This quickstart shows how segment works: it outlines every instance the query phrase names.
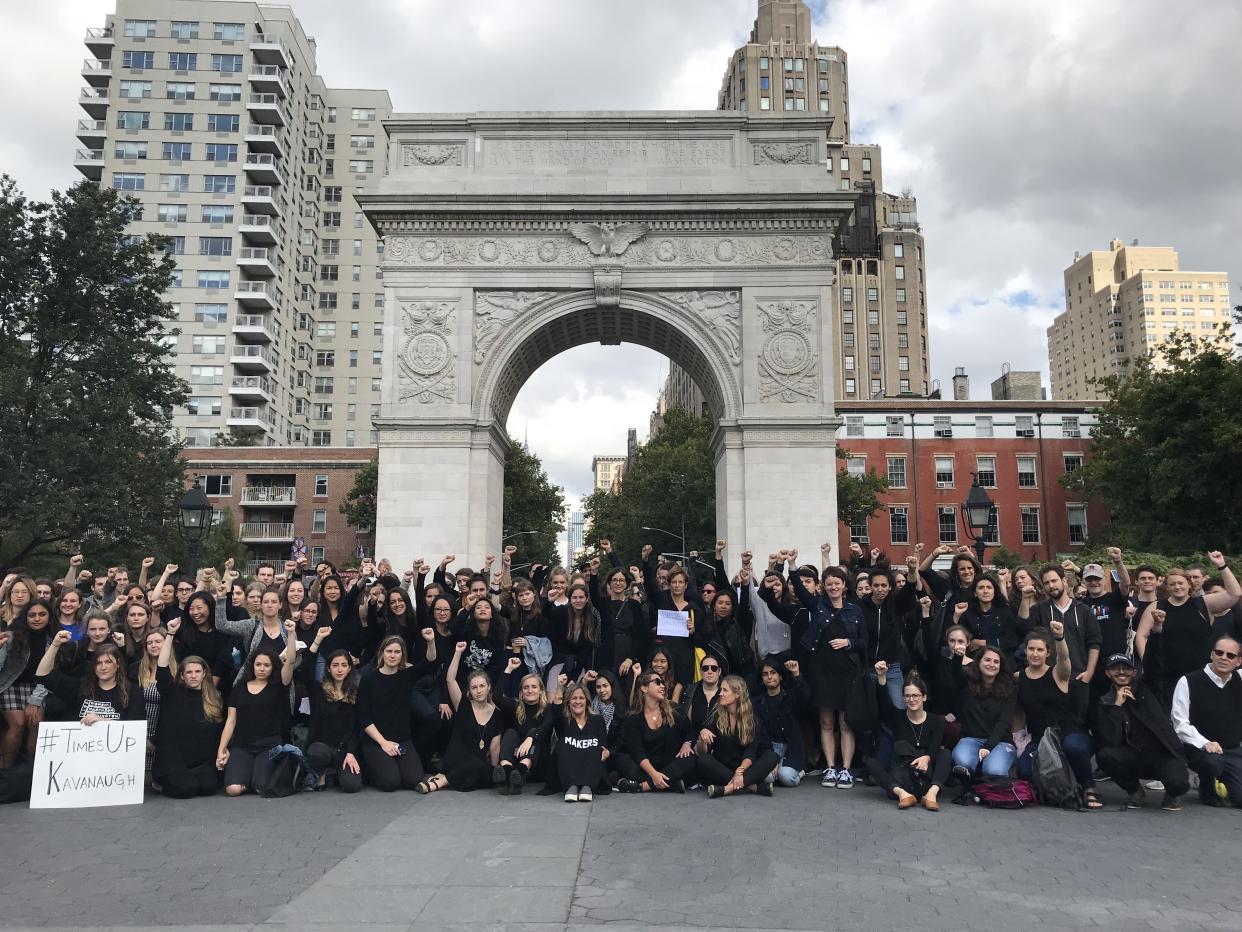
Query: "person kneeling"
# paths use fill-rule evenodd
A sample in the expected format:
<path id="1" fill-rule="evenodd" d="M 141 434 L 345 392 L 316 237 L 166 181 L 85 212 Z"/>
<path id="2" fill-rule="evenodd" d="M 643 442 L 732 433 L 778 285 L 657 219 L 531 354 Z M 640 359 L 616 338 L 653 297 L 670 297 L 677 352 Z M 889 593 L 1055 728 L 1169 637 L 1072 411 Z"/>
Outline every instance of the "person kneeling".
<path id="1" fill-rule="evenodd" d="M 1242 675 L 1237 671 L 1242 659 L 1242 646 L 1231 637 L 1220 637 L 1213 645 L 1210 662 L 1203 669 L 1182 677 L 1174 689 L 1172 718 L 1175 731 L 1184 744 L 1189 766 L 1198 773 L 1200 780 L 1200 801 L 1209 806 L 1223 806 L 1222 791 L 1235 807 L 1242 807 Z"/>
<path id="2" fill-rule="evenodd" d="M 718 700 L 698 738 L 697 768 L 700 782 L 706 785 L 708 798 L 717 798 L 745 791 L 766 796 L 772 796 L 772 785 L 767 779 L 779 763 L 779 757 L 762 735 L 752 708 L 747 686 L 741 677 L 731 674 L 721 681 Z"/>
<path id="3" fill-rule="evenodd" d="M 951 755 L 943 746 L 944 719 L 938 715 L 928 713 L 924 708 L 927 696 L 926 686 L 915 674 L 903 686 L 904 711 L 885 710 L 894 741 L 894 760 L 890 770 L 876 757 L 867 763 L 873 778 L 898 804 L 899 809 L 908 809 L 920 803 L 929 811 L 939 811 L 938 794 L 948 777 L 952 761 Z M 875 666 L 878 687 L 883 691 L 887 681 L 887 664 L 880 660 Z"/>
<path id="4" fill-rule="evenodd" d="M 1154 692 L 1146 687 L 1128 654 L 1114 654 L 1106 661 L 1105 674 L 1114 687 L 1100 699 L 1096 731 L 1098 746 L 1096 757 L 1098 766 L 1129 795 L 1124 808 L 1135 809 L 1141 806 L 1139 779 L 1158 779 L 1166 788 L 1161 808 L 1176 812 L 1182 808 L 1177 798 L 1189 790 L 1188 770 L 1181 744 L 1162 705 Z"/>

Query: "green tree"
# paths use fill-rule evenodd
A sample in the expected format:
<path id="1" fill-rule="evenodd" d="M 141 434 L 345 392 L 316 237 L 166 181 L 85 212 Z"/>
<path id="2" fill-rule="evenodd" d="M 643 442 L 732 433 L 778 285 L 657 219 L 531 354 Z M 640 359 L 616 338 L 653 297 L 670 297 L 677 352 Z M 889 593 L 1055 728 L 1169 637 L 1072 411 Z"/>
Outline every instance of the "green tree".
<path id="1" fill-rule="evenodd" d="M 370 462 L 359 469 L 355 476 L 354 484 L 346 495 L 339 509 L 353 528 L 366 534 L 373 534 L 376 529 L 378 485 L 378 453 Z"/>
<path id="2" fill-rule="evenodd" d="M 253 554 L 239 538 L 238 529 L 233 519 L 231 508 L 223 507 L 219 521 L 211 530 L 203 544 L 199 564 L 204 567 L 211 566 L 222 569 L 226 560 L 232 558 L 239 573 L 245 575 L 247 565 Z"/>
<path id="3" fill-rule="evenodd" d="M 846 469 L 839 469 L 837 476 L 837 508 L 839 521 L 848 527 L 863 524 L 884 506 L 879 496 L 889 490 L 888 480 L 880 475 L 873 469 L 860 476 L 850 475 Z M 837 459 L 847 459 L 851 455 L 848 450 L 837 448 Z"/>
<path id="4" fill-rule="evenodd" d="M 709 442 L 711 421 L 677 408 L 667 411 L 661 432 L 640 447 L 635 461 L 623 477 L 619 493 L 599 489 L 584 501 L 588 550 L 601 538 L 609 538 L 623 561 L 636 561 L 644 544 L 651 543 L 657 552 L 680 552 L 683 519 L 687 550 L 698 550 L 710 555 L 716 532 L 715 503 L 715 470 Z M 643 526 L 659 527 L 671 534 L 642 530 Z"/>
<path id="5" fill-rule="evenodd" d="M 513 561 L 515 566 L 532 562 L 551 564 L 557 563 L 557 537 L 564 527 L 566 504 L 563 489 L 551 483 L 538 457 L 528 451 L 510 436 L 510 449 L 506 458 L 504 476 L 503 535 L 505 542 L 518 548 Z"/>
<path id="6" fill-rule="evenodd" d="M 1242 496 L 1237 494 L 1242 478 L 1242 361 L 1232 352 L 1224 328 L 1215 339 L 1199 340 L 1178 331 L 1151 357 L 1139 358 L 1126 378 L 1109 377 L 1099 382 L 1107 401 L 1100 410 L 1085 465 L 1060 479 L 1067 488 L 1079 489 L 1089 498 L 1106 502 L 1111 514 L 1109 526 L 1094 536 L 1120 547 L 1180 554 L 1213 548 L 1234 554 L 1242 545 Z"/>
<path id="7" fill-rule="evenodd" d="M 134 560 L 160 536 L 164 520 L 174 515 L 185 472 L 171 427 L 173 407 L 186 401 L 187 387 L 170 368 L 165 342 L 175 313 L 164 300 L 174 266 L 158 237 L 132 238 L 125 233 L 137 203 L 85 181 L 45 202 L 30 202 L 6 175 L 0 178 L 0 497 L 0 571 L 17 564 L 33 565 L 81 546 L 89 555 L 124 548 Z"/>

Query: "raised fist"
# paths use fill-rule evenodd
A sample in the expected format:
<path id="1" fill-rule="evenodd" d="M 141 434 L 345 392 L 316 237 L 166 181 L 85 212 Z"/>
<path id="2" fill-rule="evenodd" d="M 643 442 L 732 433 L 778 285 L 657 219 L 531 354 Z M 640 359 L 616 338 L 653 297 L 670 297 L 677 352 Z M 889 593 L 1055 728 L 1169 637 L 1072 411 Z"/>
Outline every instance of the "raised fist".
<path id="1" fill-rule="evenodd" d="M 1064 637 L 1064 623 L 1055 619 L 1050 621 L 1049 628 L 1053 638 L 1060 639 Z"/>

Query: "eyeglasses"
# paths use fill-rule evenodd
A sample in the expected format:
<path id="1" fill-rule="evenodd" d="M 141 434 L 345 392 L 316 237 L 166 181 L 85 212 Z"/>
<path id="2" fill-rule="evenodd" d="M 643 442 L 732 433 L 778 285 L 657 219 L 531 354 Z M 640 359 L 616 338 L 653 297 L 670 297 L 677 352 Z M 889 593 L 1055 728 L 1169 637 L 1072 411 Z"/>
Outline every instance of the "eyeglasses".
<path id="1" fill-rule="evenodd" d="M 664 685 L 663 679 L 659 677 L 653 677 L 647 681 L 648 685 Z"/>
<path id="2" fill-rule="evenodd" d="M 1213 649 L 1212 652 L 1213 656 L 1220 657 L 1231 660 L 1235 660 L 1239 658 L 1239 654 L 1235 652 L 1231 652 L 1218 649 Z"/>
<path id="3" fill-rule="evenodd" d="M 908 702 L 923 699 L 924 697 L 920 694 L 911 694 L 909 695 L 904 695 L 903 699 Z"/>
<path id="4" fill-rule="evenodd" d="M 717 672 L 721 670 L 720 666 L 713 664 L 703 664 L 700 669 L 704 672 Z"/>

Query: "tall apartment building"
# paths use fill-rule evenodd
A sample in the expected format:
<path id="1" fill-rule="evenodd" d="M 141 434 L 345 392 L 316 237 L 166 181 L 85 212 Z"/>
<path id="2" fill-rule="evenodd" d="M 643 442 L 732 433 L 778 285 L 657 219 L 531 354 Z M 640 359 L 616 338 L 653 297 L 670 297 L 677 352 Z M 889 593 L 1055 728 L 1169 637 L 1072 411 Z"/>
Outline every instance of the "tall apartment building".
<path id="1" fill-rule="evenodd" d="M 353 199 L 374 173 L 384 172 L 387 148 L 380 121 L 392 112 L 387 91 L 329 88 L 316 70 L 316 45 L 289 8 L 234 0 L 120 0 L 102 27 L 88 28 L 80 103 L 88 118 L 78 123 L 75 164 L 85 176 L 134 196 L 143 208 L 131 231 L 166 235 L 178 266 L 168 298 L 178 313 L 168 340 L 178 373 L 191 384 L 191 399 L 174 419 L 188 446 L 213 446 L 222 437 L 244 437 L 258 445 L 374 446 L 370 420 L 379 400 L 384 290 L 378 263 L 381 245 Z"/>
<path id="2" fill-rule="evenodd" d="M 1137 240 L 1128 245 L 1113 239 L 1108 249 L 1075 256 L 1074 262 L 1064 271 L 1066 310 L 1057 316 L 1047 332 L 1052 391 L 1056 399 L 1077 399 L 1099 397 L 1102 391 L 1091 381 L 1112 375 L 1123 376 L 1131 362 L 1163 344 L 1174 331 L 1188 332 L 1197 337 L 1211 337 L 1221 324 L 1231 327 L 1228 278 L 1225 272 L 1180 271 L 1180 259 L 1174 247 L 1140 247 Z"/>
<path id="3" fill-rule="evenodd" d="M 625 455 L 597 455 L 592 459 L 593 486 L 596 491 L 606 491 L 618 489 L 627 463 Z"/>
<path id="4" fill-rule="evenodd" d="M 851 142 L 848 84 L 848 56 L 840 47 L 819 45 L 811 35 L 811 13 L 804 0 L 758 0 L 758 13 L 748 43 L 734 53 L 723 78 L 717 107 L 750 112 L 804 112 L 834 116 L 826 169 L 841 189 L 860 192 L 858 204 L 837 245 L 836 315 L 834 358 L 838 396 L 844 399 L 865 399 L 896 395 L 927 395 L 930 387 L 924 243 L 917 217 L 917 200 L 907 192 L 897 195 L 883 193 L 880 146 Z"/>
<path id="5" fill-rule="evenodd" d="M 566 526 L 566 566 L 574 565 L 585 546 L 585 516 L 582 510 L 573 510 L 570 514 L 569 520 Z"/>

